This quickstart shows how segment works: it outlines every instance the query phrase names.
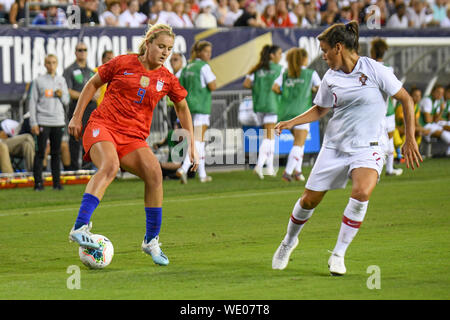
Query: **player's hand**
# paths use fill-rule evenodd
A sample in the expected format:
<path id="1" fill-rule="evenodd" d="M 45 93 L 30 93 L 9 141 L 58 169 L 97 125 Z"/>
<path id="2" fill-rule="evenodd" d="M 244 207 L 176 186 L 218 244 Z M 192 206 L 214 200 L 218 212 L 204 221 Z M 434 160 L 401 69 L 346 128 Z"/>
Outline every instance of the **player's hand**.
<path id="1" fill-rule="evenodd" d="M 68 128 L 68 133 L 74 137 L 77 141 L 81 138 L 82 128 L 82 121 L 74 118 L 72 116 L 72 118 L 69 123 Z"/>
<path id="2" fill-rule="evenodd" d="M 61 89 L 57 89 L 56 91 L 55 89 L 55 95 L 60 98 L 62 97 L 62 90 Z"/>
<path id="3" fill-rule="evenodd" d="M 412 168 L 410 169 L 415 170 L 414 163 L 418 169 L 420 166 L 419 161 L 423 163 L 423 160 L 420 153 L 416 142 L 415 139 L 406 139 L 406 140 L 402 148 L 402 155 L 404 156 L 407 168 Z"/>
<path id="4" fill-rule="evenodd" d="M 281 134 L 282 130 L 286 129 L 290 129 L 291 128 L 291 124 L 290 126 L 289 121 L 281 121 L 276 124 L 274 128 L 276 135 L 280 136 L 279 135 Z"/>
<path id="5" fill-rule="evenodd" d="M 192 145 L 190 149 L 190 154 L 189 154 L 192 165 L 190 171 L 195 172 L 197 171 L 199 164 L 199 157 L 197 151 L 195 147 L 195 145 Z"/>

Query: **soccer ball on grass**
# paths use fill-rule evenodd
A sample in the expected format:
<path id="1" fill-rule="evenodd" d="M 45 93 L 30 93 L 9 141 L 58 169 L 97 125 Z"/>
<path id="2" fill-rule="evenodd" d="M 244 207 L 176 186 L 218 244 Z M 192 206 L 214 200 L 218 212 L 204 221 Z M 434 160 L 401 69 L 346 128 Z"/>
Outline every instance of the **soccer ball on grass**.
<path id="1" fill-rule="evenodd" d="M 99 249 L 95 249 L 83 247 L 79 247 L 79 255 L 81 260 L 83 264 L 92 269 L 100 269 L 104 268 L 110 264 L 112 260 L 114 253 L 114 248 L 112 243 L 106 236 L 95 234 L 90 237 L 101 246 Z"/>

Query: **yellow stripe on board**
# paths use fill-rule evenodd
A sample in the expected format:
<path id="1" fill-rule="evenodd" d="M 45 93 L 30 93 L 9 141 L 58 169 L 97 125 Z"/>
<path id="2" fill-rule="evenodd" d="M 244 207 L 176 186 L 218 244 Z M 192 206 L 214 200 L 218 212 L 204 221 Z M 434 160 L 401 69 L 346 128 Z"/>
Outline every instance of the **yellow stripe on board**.
<path id="1" fill-rule="evenodd" d="M 272 34 L 268 32 L 244 44 L 224 53 L 211 60 L 209 63 L 216 77 L 217 88 L 222 87 L 246 75 L 251 68 L 258 63 L 261 49 L 267 44 L 272 45 Z"/>
<path id="2" fill-rule="evenodd" d="M 214 34 L 219 32 L 221 30 L 218 28 L 211 28 L 213 29 L 209 29 L 195 35 L 194 39 L 197 41 L 204 39 Z"/>

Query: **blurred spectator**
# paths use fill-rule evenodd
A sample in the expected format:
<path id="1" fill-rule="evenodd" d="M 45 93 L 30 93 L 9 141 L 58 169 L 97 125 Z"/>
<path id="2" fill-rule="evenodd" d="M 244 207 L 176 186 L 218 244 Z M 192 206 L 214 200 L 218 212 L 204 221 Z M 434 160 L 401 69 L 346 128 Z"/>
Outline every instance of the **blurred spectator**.
<path id="1" fill-rule="evenodd" d="M 170 59 L 170 65 L 172 69 L 172 73 L 178 78 L 180 77 L 182 68 L 183 68 L 183 56 L 181 53 L 173 52 Z"/>
<path id="2" fill-rule="evenodd" d="M 241 14 L 242 16 L 243 11 L 239 6 L 239 2 L 236 0 L 229 0 L 229 11 L 228 11 L 224 20 L 224 26 L 228 27 L 232 27 L 237 19 L 238 19 Z"/>
<path id="3" fill-rule="evenodd" d="M 164 23 L 169 25 L 175 28 L 192 28 L 193 24 L 189 16 L 183 12 L 184 10 L 184 6 L 183 2 L 179 1 L 173 3 L 173 11 L 166 14 L 162 16 L 158 19 L 157 23 Z M 165 18 L 165 20 L 161 19 L 161 18 Z"/>
<path id="4" fill-rule="evenodd" d="M 260 15 L 256 9 L 256 3 L 252 1 L 247 4 L 242 14 L 236 21 L 234 25 L 234 26 L 241 27 L 251 26 L 252 27 L 265 27 L 264 23 L 261 19 Z"/>
<path id="5" fill-rule="evenodd" d="M 67 24 L 67 20 L 66 15 L 64 9 L 58 8 L 58 4 L 59 4 L 57 0 L 49 0 L 43 3 L 50 4 L 45 9 L 45 10 L 41 12 L 33 19 L 32 24 L 35 25 L 50 25 L 63 26 Z"/>
<path id="6" fill-rule="evenodd" d="M 276 9 L 276 15 L 275 26 L 278 27 L 292 27 L 294 26 L 290 19 L 289 14 L 286 3 L 286 0 L 278 0 L 275 5 Z"/>
<path id="7" fill-rule="evenodd" d="M 17 27 L 25 18 L 25 3 L 29 1 L 27 0 L 15 0 L 15 1 L 11 6 L 11 8 L 9 14 L 9 21 L 12 25 Z"/>
<path id="8" fill-rule="evenodd" d="M 435 24 L 440 25 L 441 21 L 443 21 L 447 16 L 447 0 L 435 0 L 433 5 L 431 6 L 433 13 L 433 20 L 437 23 Z"/>
<path id="9" fill-rule="evenodd" d="M 306 18 L 309 24 L 313 27 L 318 27 L 320 24 L 320 15 L 318 11 L 316 9 L 315 4 L 312 0 L 311 2 L 307 3 L 305 7 L 306 14 Z"/>
<path id="10" fill-rule="evenodd" d="M 261 15 L 261 20 L 264 22 L 265 26 L 270 28 L 275 27 L 276 19 L 276 12 L 275 5 L 273 4 L 268 4 Z"/>
<path id="11" fill-rule="evenodd" d="M 450 28 L 450 6 L 447 10 L 447 14 L 446 18 L 442 20 L 440 26 L 444 28 Z"/>
<path id="12" fill-rule="evenodd" d="M 351 7 L 349 6 L 345 6 L 347 7 L 343 7 L 340 12 L 340 17 L 339 22 L 342 23 L 347 23 L 351 21 L 352 20 L 352 16 Z"/>
<path id="13" fill-rule="evenodd" d="M 98 4 L 98 0 L 84 0 L 80 5 L 80 23 L 83 25 L 96 25 L 100 24 L 99 17 L 97 12 L 99 3 Z"/>
<path id="14" fill-rule="evenodd" d="M 143 13 L 144 14 L 148 17 L 151 13 L 151 9 L 154 1 L 152 0 L 139 0 L 139 12 Z"/>
<path id="15" fill-rule="evenodd" d="M 225 19 L 226 15 L 228 12 L 229 11 L 228 0 L 218 0 L 218 4 L 213 12 L 217 20 L 217 24 L 220 26 L 223 26 L 224 24 Z"/>
<path id="16" fill-rule="evenodd" d="M 155 0 L 152 7 L 151 8 L 151 14 L 150 14 L 148 23 L 153 25 L 154 24 L 158 21 L 166 21 L 168 18 L 169 12 L 164 11 L 164 4 L 162 0 Z"/>
<path id="17" fill-rule="evenodd" d="M 119 17 L 120 24 L 123 26 L 132 27 L 138 27 L 146 23 L 147 20 L 147 16 L 139 12 L 138 13 L 139 7 L 139 1 L 137 0 L 130 0 L 128 3 L 128 9 L 123 12 Z"/>
<path id="18" fill-rule="evenodd" d="M 11 161 L 11 157 L 16 157 L 23 158 L 25 163 L 25 167 L 28 172 L 32 172 L 35 152 L 35 145 L 33 137 L 29 133 L 19 134 L 19 128 L 20 124 L 16 121 L 11 119 L 4 119 L 0 125 L 0 171 L 3 173 L 13 173 L 13 169 Z"/>
<path id="19" fill-rule="evenodd" d="M 303 3 L 300 2 L 295 5 L 293 10 L 290 14 L 290 19 L 292 23 L 295 27 L 306 28 L 310 28 L 311 26 L 306 18 L 306 12 Z"/>
<path id="20" fill-rule="evenodd" d="M 196 18 L 194 23 L 197 28 L 216 28 L 217 26 L 217 20 L 216 18 L 211 12 L 214 6 L 214 2 L 211 0 L 203 0 L 200 4 L 200 12 Z"/>
<path id="21" fill-rule="evenodd" d="M 121 25 L 119 19 L 121 12 L 120 1 L 118 0 L 112 0 L 107 3 L 107 10 L 102 13 L 99 17 L 100 24 L 104 26 L 119 26 Z"/>
<path id="22" fill-rule="evenodd" d="M 268 4 L 274 4 L 274 0 L 254 0 L 256 3 L 256 10 L 262 15 Z"/>
<path id="23" fill-rule="evenodd" d="M 386 26 L 389 28 L 401 28 L 405 29 L 409 27 L 409 23 L 408 18 L 406 15 L 406 7 L 404 3 L 401 3 L 396 6 L 396 13 L 391 16 L 388 21 Z"/>
<path id="24" fill-rule="evenodd" d="M 321 25 L 324 26 L 329 26 L 335 23 L 339 22 L 340 16 L 338 7 L 336 1 L 328 1 L 326 5 L 326 9 L 321 13 Z"/>
<path id="25" fill-rule="evenodd" d="M 429 14 L 424 0 L 412 0 L 410 1 L 410 5 L 411 6 L 406 9 L 406 14 L 410 22 L 412 27 L 417 28 L 421 28 L 425 27 L 431 22 L 433 18 L 432 14 Z"/>

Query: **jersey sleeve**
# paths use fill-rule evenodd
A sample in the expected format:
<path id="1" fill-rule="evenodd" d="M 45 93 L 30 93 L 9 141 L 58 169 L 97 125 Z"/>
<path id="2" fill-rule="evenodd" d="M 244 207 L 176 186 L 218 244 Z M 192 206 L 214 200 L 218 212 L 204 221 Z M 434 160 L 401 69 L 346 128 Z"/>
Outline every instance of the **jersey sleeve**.
<path id="1" fill-rule="evenodd" d="M 432 113 L 432 102 L 430 98 L 428 97 L 424 97 L 420 102 L 420 108 L 422 112 L 427 113 Z"/>
<path id="2" fill-rule="evenodd" d="M 313 71 L 312 78 L 312 85 L 313 87 L 320 86 L 321 82 L 321 81 L 320 77 L 316 71 Z"/>
<path id="3" fill-rule="evenodd" d="M 172 83 L 171 89 L 167 94 L 172 102 L 176 103 L 182 101 L 187 95 L 187 91 L 180 83 L 180 82 L 177 77 L 176 77 L 172 75 L 172 79 L 171 83 Z"/>
<path id="4" fill-rule="evenodd" d="M 331 108 L 333 105 L 334 100 L 333 95 L 328 85 L 326 75 L 325 75 L 320 85 L 317 93 L 314 99 L 314 104 L 321 107 L 327 108 Z"/>
<path id="5" fill-rule="evenodd" d="M 211 67 L 207 64 L 205 64 L 201 69 L 201 75 L 205 81 L 206 84 L 208 84 L 216 80 L 216 76 L 215 75 L 212 71 Z"/>
<path id="6" fill-rule="evenodd" d="M 98 67 L 98 71 L 97 71 L 103 83 L 109 83 L 113 78 L 116 73 L 117 69 L 117 62 L 120 58 L 122 56 L 119 56 L 112 59 L 106 63 Z"/>
<path id="7" fill-rule="evenodd" d="M 378 83 L 380 89 L 385 92 L 389 96 L 393 96 L 400 91 L 403 85 L 401 81 L 399 81 L 391 69 L 375 61 L 372 65 L 374 69 L 374 76 Z"/>

